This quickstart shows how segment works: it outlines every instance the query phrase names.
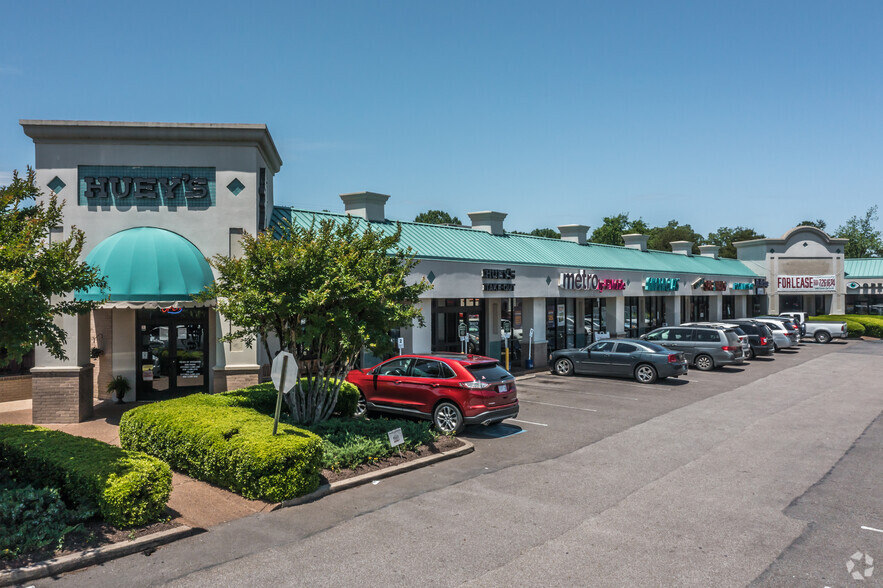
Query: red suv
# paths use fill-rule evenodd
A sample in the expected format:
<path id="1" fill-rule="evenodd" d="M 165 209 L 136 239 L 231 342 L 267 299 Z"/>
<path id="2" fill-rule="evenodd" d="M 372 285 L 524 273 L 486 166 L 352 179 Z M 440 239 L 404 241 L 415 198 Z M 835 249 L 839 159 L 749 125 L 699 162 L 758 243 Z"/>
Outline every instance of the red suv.
<path id="1" fill-rule="evenodd" d="M 372 368 L 349 371 L 346 380 L 357 386 L 361 392 L 358 415 L 373 411 L 396 414 L 431 420 L 436 428 L 443 433 L 457 433 L 467 424 L 493 424 L 518 415 L 519 408 L 514 377 L 490 357 L 449 353 L 440 353 L 429 355 L 405 355 L 392 358 Z"/>

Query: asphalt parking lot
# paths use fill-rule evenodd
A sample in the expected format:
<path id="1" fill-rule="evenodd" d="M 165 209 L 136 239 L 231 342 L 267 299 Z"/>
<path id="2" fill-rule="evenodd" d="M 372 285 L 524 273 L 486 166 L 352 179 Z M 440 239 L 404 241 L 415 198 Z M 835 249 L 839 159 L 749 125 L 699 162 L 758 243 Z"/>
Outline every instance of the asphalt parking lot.
<path id="1" fill-rule="evenodd" d="M 883 557 L 883 534 L 861 529 L 861 525 L 883 530 L 883 510 L 877 481 L 883 473 L 880 377 L 883 373 L 883 344 L 852 342 L 802 346 L 798 351 L 711 372 L 691 372 L 685 377 L 649 385 L 619 379 L 541 374 L 518 381 L 521 414 L 497 426 L 468 428 L 463 435 L 477 446 L 472 454 L 290 508 L 241 519 L 160 549 L 150 557 L 135 555 L 59 578 L 58 583 L 81 586 L 152 585 L 205 586 L 232 585 L 390 586 L 430 582 L 438 586 L 729 585 L 847 585 L 853 581 L 846 563 L 859 551 L 863 574 L 869 568 L 863 556 Z M 872 574 L 861 582 L 870 586 L 881 578 Z"/>

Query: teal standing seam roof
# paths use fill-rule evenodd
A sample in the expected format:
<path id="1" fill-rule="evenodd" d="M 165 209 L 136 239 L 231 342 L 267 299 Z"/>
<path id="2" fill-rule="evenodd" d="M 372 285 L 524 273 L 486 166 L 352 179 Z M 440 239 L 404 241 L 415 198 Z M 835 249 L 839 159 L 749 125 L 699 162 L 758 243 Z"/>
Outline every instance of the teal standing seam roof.
<path id="1" fill-rule="evenodd" d="M 760 276 L 736 259 L 718 259 L 659 251 L 642 251 L 625 247 L 595 244 L 580 245 L 574 242 L 516 234 L 495 235 L 470 228 L 407 222 L 401 222 L 402 230 L 401 245 L 412 249 L 418 259 L 520 265 L 638 271 L 661 273 L 684 273 L 754 278 Z M 294 209 L 285 207 L 274 207 L 271 223 L 278 236 L 278 225 L 287 220 L 302 226 L 309 226 L 312 222 L 324 219 L 346 220 L 347 215 Z M 397 227 L 394 221 L 370 222 L 371 227 L 393 233 Z M 361 225 L 367 226 L 369 221 L 356 217 Z"/>
<path id="2" fill-rule="evenodd" d="M 164 301 L 187 300 L 213 282 L 213 274 L 210 266 L 198 248 L 185 238 L 171 231 L 152 227 L 138 227 L 121 231 L 110 236 L 97 245 L 86 257 L 86 263 L 99 267 L 107 279 L 109 292 L 103 292 L 94 287 L 87 291 L 76 293 L 76 299 L 99 301 L 108 293 L 111 301 Z"/>
<path id="3" fill-rule="evenodd" d="M 845 275 L 850 278 L 883 278 L 883 258 L 857 258 L 855 259 L 844 259 Z"/>

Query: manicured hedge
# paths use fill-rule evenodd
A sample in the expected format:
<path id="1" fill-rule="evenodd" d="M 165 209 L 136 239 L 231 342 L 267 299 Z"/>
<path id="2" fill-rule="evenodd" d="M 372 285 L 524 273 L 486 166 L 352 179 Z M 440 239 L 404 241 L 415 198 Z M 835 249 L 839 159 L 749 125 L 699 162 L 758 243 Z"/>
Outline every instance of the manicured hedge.
<path id="1" fill-rule="evenodd" d="M 229 406 L 251 408 L 263 414 L 273 416 L 275 411 L 277 392 L 272 382 L 268 382 L 228 392 L 217 395 Z M 334 414 L 342 416 L 352 416 L 357 409 L 359 394 L 358 388 L 349 382 L 343 381 L 339 392 Z M 307 379 L 302 377 L 300 381 L 303 386 L 307 386 Z M 283 410 L 287 409 L 283 401 Z"/>
<path id="2" fill-rule="evenodd" d="M 66 502 L 73 506 L 97 510 L 104 520 L 118 527 L 136 526 L 159 520 L 163 515 L 171 490 L 171 471 L 168 464 L 146 454 L 126 450 L 98 441 L 40 427 L 27 425 L 0 425 L 0 465 L 7 468 L 16 480 L 57 488 Z"/>
<path id="3" fill-rule="evenodd" d="M 278 435 L 272 436 L 273 418 L 252 409 L 232 405 L 238 403 L 264 406 L 265 389 L 252 393 L 240 391 L 231 395 L 211 395 L 197 394 L 138 407 L 125 413 L 120 422 L 120 440 L 123 447 L 140 450 L 166 461 L 176 470 L 184 472 L 194 477 L 229 489 L 249 499 L 261 499 L 274 502 L 288 499 L 311 492 L 318 487 L 322 455 L 322 440 L 312 433 L 283 423 L 279 424 Z"/>
<path id="4" fill-rule="evenodd" d="M 322 437 L 324 445 L 323 458 L 323 467 L 334 470 L 345 468 L 354 468 L 362 464 L 403 451 L 416 449 L 420 446 L 431 443 L 438 438 L 438 434 L 432 428 L 432 422 L 397 419 L 358 419 L 336 418 L 311 426 L 312 431 Z M 389 445 L 388 431 L 401 427 L 405 443 L 394 448 Z"/>

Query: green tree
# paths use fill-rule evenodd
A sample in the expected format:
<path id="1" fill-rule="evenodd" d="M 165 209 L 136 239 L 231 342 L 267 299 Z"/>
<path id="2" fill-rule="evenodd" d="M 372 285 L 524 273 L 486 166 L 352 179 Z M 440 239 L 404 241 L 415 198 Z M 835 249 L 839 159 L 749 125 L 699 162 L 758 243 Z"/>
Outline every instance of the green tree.
<path id="1" fill-rule="evenodd" d="M 815 220 L 805 220 L 800 222 L 797 226 L 812 226 L 824 231 L 826 228 L 826 222 L 820 218 Z"/>
<path id="2" fill-rule="evenodd" d="M 622 213 L 611 217 L 604 217 L 602 225 L 594 230 L 589 240 L 594 243 L 614 245 L 624 245 L 623 234 L 635 233 L 646 234 L 649 232 L 649 228 L 641 218 L 631 221 L 630 222 L 628 213 Z"/>
<path id="3" fill-rule="evenodd" d="M 754 229 L 739 226 L 734 228 L 726 227 L 721 227 L 715 232 L 709 233 L 705 241 L 708 244 L 720 246 L 719 257 L 736 259 L 737 253 L 733 242 L 764 238 L 764 235 L 756 233 Z"/>
<path id="4" fill-rule="evenodd" d="M 689 241 L 693 242 L 693 254 L 699 254 L 698 245 L 703 244 L 703 237 L 699 234 L 695 232 L 689 224 L 680 225 L 677 220 L 670 220 L 665 226 L 655 227 L 650 230 L 648 242 L 648 249 L 664 251 L 671 251 L 670 243 L 673 241 Z"/>
<path id="5" fill-rule="evenodd" d="M 875 230 L 874 225 L 879 218 L 877 213 L 878 205 L 873 205 L 868 209 L 863 217 L 853 216 L 843 225 L 838 228 L 834 236 L 849 239 L 849 243 L 845 246 L 844 253 L 846 258 L 854 258 L 877 257 L 883 255 L 883 243 L 880 230 Z"/>
<path id="6" fill-rule="evenodd" d="M 270 230 L 255 236 L 246 233 L 242 239 L 243 255 L 236 258 L 217 255 L 210 261 L 218 272 L 218 279 L 199 296 L 199 300 L 218 299 L 218 309 L 233 325 L 233 331 L 222 340 L 243 339 L 250 347 L 258 337 L 270 358 L 279 350 L 291 352 L 297 360 L 306 380 L 285 397 L 294 422 L 307 425 L 328 419 L 336 405 L 340 384 L 353 366 L 361 348 L 366 346 L 378 355 L 393 349 L 388 332 L 394 328 L 411 325 L 415 319 L 422 327 L 423 319 L 418 304 L 420 295 L 431 287 L 425 280 L 409 285 L 408 277 L 416 262 L 411 251 L 400 248 L 401 225 L 393 233 L 362 226 L 357 219 L 350 217 L 345 221 L 321 220 L 308 227 L 288 223 L 278 228 L 276 238 Z M 279 346 L 277 350 L 270 349 L 270 341 Z"/>
<path id="7" fill-rule="evenodd" d="M 560 233 L 552 228 L 536 228 L 528 233 L 517 231 L 512 231 L 513 234 L 518 234 L 549 238 L 556 239 L 560 239 Z"/>
<path id="8" fill-rule="evenodd" d="M 86 238 L 82 231 L 72 227 L 68 238 L 49 243 L 50 229 L 63 224 L 63 202 L 59 203 L 54 193 L 45 201 L 36 185 L 34 171 L 29 166 L 25 177 L 20 177 L 17 171 L 13 172 L 12 184 L 0 188 L 0 368 L 12 361 L 18 361 L 36 345 L 42 345 L 56 358 L 67 359 L 63 348 L 67 341 L 65 331 L 53 322 L 59 314 L 74 315 L 88 312 L 101 303 L 73 300 L 69 293 L 94 287 L 107 288 L 99 269 L 78 261 Z"/>
<path id="9" fill-rule="evenodd" d="M 452 216 L 447 212 L 439 210 L 430 210 L 419 214 L 415 218 L 415 222 L 428 224 L 451 225 L 463 225 L 457 216 Z"/>

